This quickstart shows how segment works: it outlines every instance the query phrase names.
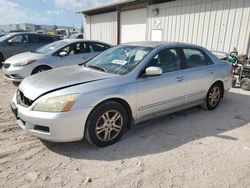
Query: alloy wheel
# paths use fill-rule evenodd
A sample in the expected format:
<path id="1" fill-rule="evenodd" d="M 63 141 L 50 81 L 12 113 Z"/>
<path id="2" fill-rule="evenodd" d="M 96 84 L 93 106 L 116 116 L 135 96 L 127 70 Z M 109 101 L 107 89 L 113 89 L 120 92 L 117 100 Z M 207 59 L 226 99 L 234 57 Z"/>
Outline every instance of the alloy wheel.
<path id="1" fill-rule="evenodd" d="M 209 105 L 213 107 L 215 107 L 218 103 L 220 99 L 221 95 L 221 92 L 219 87 L 217 86 L 215 87 L 213 87 L 210 92 L 209 95 Z"/>
<path id="2" fill-rule="evenodd" d="M 119 111 L 113 110 L 108 111 L 104 112 L 98 120 L 95 128 L 96 135 L 101 141 L 105 141 L 106 142 L 115 139 L 122 129 L 123 125 L 123 120 L 122 116 Z"/>

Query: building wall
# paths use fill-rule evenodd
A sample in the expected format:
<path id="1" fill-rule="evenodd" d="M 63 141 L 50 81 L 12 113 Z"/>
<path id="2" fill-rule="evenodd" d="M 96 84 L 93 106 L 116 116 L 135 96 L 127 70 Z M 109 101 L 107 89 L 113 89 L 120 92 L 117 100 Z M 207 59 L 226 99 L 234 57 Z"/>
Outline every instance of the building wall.
<path id="1" fill-rule="evenodd" d="M 18 25 L 16 24 L 10 24 L 8 25 L 0 25 L 0 32 L 10 32 L 12 30 L 17 30 L 18 29 Z"/>
<path id="2" fill-rule="evenodd" d="M 203 46 L 211 50 L 229 52 L 236 46 L 240 53 L 247 53 L 249 48 L 250 38 L 250 0 L 178 0 L 176 1 L 148 6 L 148 18 L 147 22 L 148 34 L 148 40 L 151 40 L 154 30 L 162 30 L 162 40 L 191 43 Z M 157 7 L 160 10 L 158 15 L 154 14 Z"/>
<path id="3" fill-rule="evenodd" d="M 35 31 L 35 25 L 34 24 L 22 23 L 21 24 L 17 24 L 19 25 L 19 29 L 25 30 L 33 32 Z"/>
<path id="4" fill-rule="evenodd" d="M 86 39 L 97 40 L 109 43 L 110 44 L 116 45 L 117 41 L 117 12 L 109 12 L 111 13 L 100 14 L 92 16 L 85 16 L 84 29 L 84 34 Z"/>
<path id="5" fill-rule="evenodd" d="M 250 0 L 177 0 L 164 3 L 147 6 L 147 10 L 146 39 L 149 40 L 162 39 L 160 40 L 190 43 L 200 45 L 214 51 L 230 52 L 235 46 L 240 53 L 249 53 L 250 49 Z M 116 12 L 108 13 L 86 17 L 85 26 L 85 30 L 86 38 L 103 41 L 113 44 L 117 44 L 117 21 Z M 159 9 L 158 16 L 156 13 L 155 9 Z"/>

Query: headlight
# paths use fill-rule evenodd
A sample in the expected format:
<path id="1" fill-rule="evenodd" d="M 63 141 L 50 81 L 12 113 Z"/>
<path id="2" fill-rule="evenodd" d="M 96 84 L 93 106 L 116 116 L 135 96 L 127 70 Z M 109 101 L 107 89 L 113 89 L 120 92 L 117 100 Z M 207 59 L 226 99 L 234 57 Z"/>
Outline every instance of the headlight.
<path id="1" fill-rule="evenodd" d="M 29 64 L 30 64 L 36 61 L 37 60 L 32 59 L 31 60 L 25 61 L 21 61 L 17 63 L 16 63 L 12 65 L 17 67 L 19 66 L 23 66 Z"/>
<path id="2" fill-rule="evenodd" d="M 70 109 L 73 105 L 75 101 L 79 95 L 80 94 L 69 94 L 71 95 L 66 95 L 45 99 L 35 105 L 33 108 L 34 111 L 51 112 L 65 112 L 70 110 Z"/>

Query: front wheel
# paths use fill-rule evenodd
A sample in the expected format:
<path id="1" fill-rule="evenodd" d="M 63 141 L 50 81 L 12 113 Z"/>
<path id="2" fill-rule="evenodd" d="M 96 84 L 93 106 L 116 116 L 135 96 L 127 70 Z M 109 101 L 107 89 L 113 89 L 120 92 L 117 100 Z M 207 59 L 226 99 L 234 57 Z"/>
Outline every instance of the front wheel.
<path id="1" fill-rule="evenodd" d="M 104 147 L 112 144 L 118 141 L 121 137 L 127 125 L 128 121 L 128 116 L 125 109 L 124 108 L 121 104 L 114 101 L 107 101 L 103 103 L 102 103 L 95 108 L 90 114 L 87 120 L 85 128 L 85 139 L 91 144 L 98 147 Z"/>
<path id="2" fill-rule="evenodd" d="M 2 62 L 3 64 L 4 59 L 3 55 L 0 53 L 0 67 L 2 67 Z"/>
<path id="3" fill-rule="evenodd" d="M 205 109 L 210 110 L 214 110 L 218 105 L 220 101 L 222 94 L 222 90 L 221 85 L 216 83 L 212 85 L 207 94 L 206 97 L 204 104 L 201 106 Z"/>
<path id="4" fill-rule="evenodd" d="M 50 67 L 46 66 L 38 66 L 40 67 L 36 67 L 32 72 L 31 75 L 35 74 L 46 71 L 52 69 Z"/>

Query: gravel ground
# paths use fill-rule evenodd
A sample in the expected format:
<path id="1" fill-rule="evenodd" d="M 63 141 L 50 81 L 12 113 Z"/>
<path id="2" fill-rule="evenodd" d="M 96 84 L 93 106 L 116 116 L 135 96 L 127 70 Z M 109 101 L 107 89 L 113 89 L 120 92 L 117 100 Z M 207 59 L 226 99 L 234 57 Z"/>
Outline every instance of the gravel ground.
<path id="1" fill-rule="evenodd" d="M 232 88 L 215 111 L 204 111 L 197 107 L 157 119 L 139 126 L 125 134 L 117 144 L 104 148 L 95 148 L 84 142 L 64 143 L 51 143 L 42 141 L 26 133 L 19 128 L 9 106 L 10 99 L 17 88 L 10 82 L 4 80 L 0 69 L 0 187 L 107 187 L 200 187 L 250 187 L 250 92 Z"/>

